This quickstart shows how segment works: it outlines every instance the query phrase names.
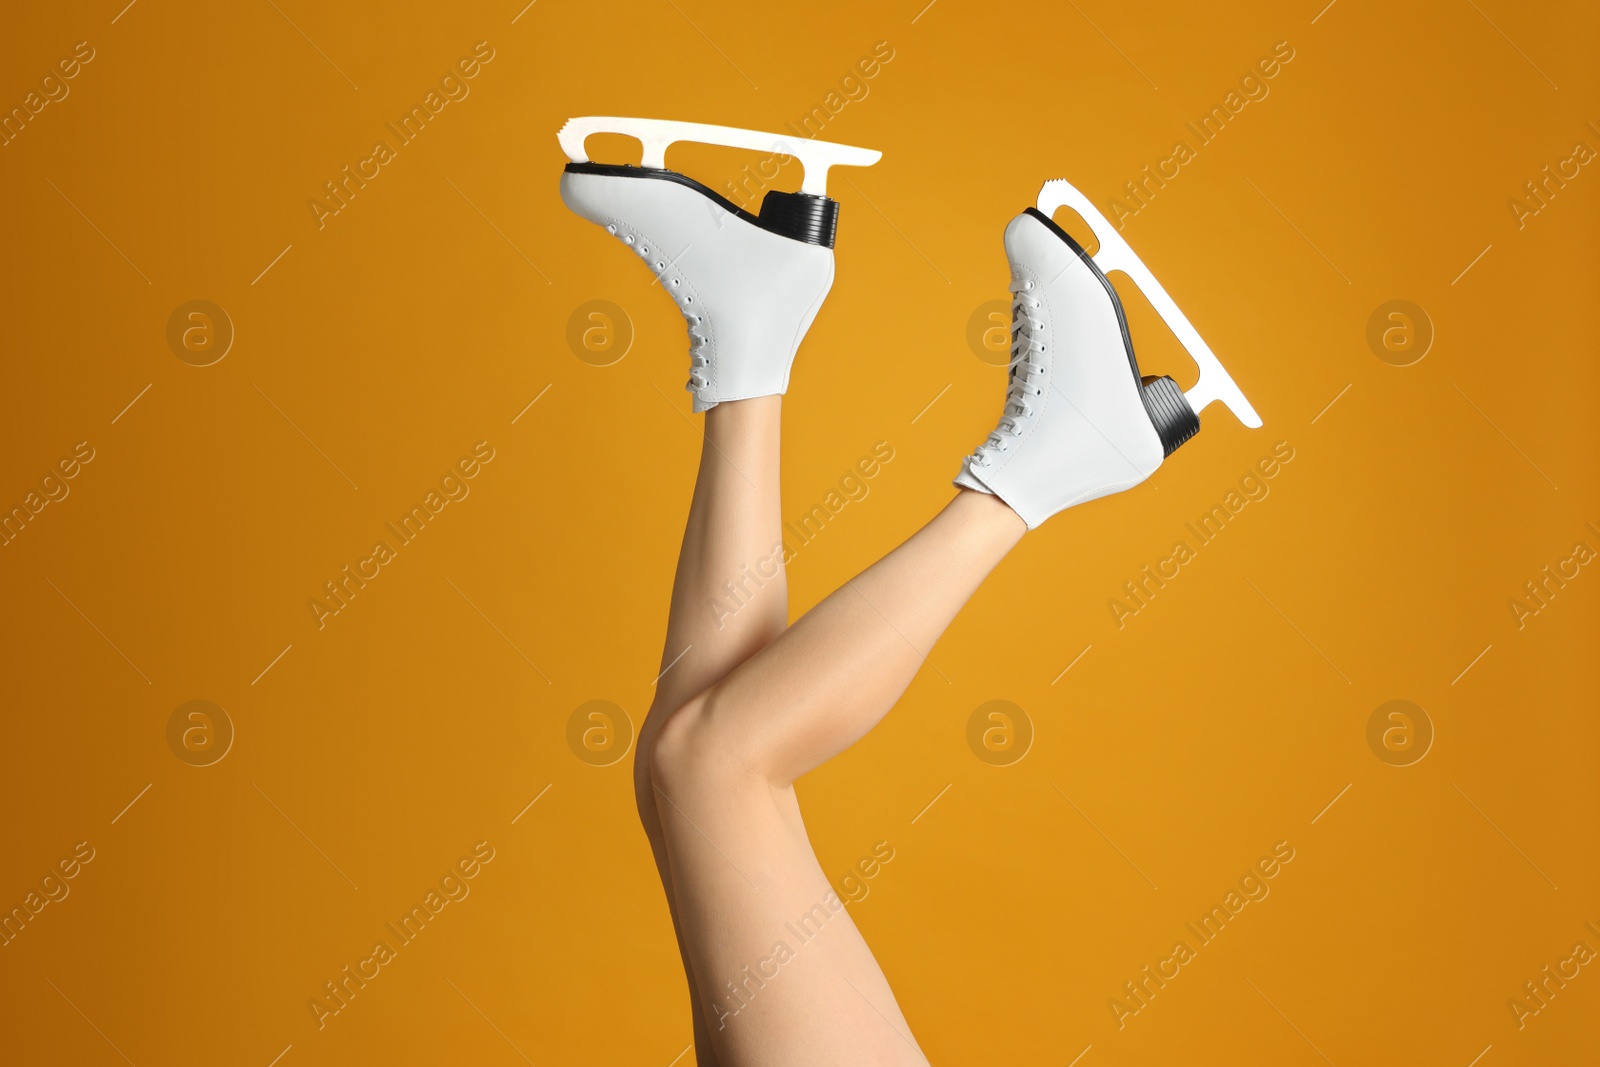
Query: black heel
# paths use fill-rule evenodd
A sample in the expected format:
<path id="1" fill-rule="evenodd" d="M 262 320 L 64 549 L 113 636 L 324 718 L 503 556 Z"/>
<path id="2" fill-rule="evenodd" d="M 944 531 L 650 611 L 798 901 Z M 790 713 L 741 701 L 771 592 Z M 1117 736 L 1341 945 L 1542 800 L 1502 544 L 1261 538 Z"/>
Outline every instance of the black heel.
<path id="1" fill-rule="evenodd" d="M 829 197 L 772 190 L 765 195 L 759 211 L 759 223 L 765 229 L 802 242 L 834 248 L 839 204 Z"/>
<path id="2" fill-rule="evenodd" d="M 1142 381 L 1142 402 L 1164 448 L 1164 459 L 1200 431 L 1199 419 L 1172 378 L 1168 376 L 1143 376 Z"/>

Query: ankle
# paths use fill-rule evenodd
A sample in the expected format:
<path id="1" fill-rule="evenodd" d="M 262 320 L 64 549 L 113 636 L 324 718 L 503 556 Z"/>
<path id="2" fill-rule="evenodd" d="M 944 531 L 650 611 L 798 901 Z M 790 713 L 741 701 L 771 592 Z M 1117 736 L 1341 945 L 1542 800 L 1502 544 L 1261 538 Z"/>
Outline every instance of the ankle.
<path id="1" fill-rule="evenodd" d="M 1015 545 L 1029 529 L 1028 524 L 1011 506 L 998 496 L 958 485 L 956 496 L 948 506 L 951 511 L 962 516 L 977 530 L 997 541 Z"/>
<path id="2" fill-rule="evenodd" d="M 722 401 L 706 412 L 706 430 L 709 435 L 713 430 L 728 431 L 737 431 L 777 424 L 781 412 L 782 394 L 774 394 L 743 399 Z"/>

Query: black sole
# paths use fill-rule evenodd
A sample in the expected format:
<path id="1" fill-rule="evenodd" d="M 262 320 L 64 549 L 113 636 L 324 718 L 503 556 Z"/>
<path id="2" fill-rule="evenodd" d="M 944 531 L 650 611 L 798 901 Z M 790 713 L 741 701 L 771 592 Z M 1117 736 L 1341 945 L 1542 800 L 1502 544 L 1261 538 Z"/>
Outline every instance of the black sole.
<path id="1" fill-rule="evenodd" d="M 668 169 L 625 165 L 574 162 L 566 165 L 565 170 L 570 173 L 591 174 L 619 177 L 670 181 L 684 186 L 712 201 L 722 210 L 771 233 L 804 243 L 833 248 L 837 232 L 838 203 L 829 197 L 769 190 L 763 199 L 759 214 L 752 214 L 703 184 L 683 174 Z"/>
<path id="2" fill-rule="evenodd" d="M 1103 285 L 1116 314 L 1132 375 L 1146 413 L 1162 444 L 1165 458 L 1200 431 L 1200 420 L 1171 376 L 1145 376 L 1140 372 L 1123 307 L 1116 291 L 1092 257 L 1065 231 L 1050 218 L 1035 207 L 1028 207 L 1025 212 L 1043 224 L 1069 247 L 1089 268 Z"/>

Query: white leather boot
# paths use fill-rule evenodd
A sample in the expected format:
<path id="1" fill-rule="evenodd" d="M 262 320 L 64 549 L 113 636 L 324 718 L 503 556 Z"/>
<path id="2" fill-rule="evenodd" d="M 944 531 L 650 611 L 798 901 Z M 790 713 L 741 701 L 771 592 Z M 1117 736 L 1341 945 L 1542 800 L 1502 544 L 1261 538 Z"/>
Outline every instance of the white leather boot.
<path id="1" fill-rule="evenodd" d="M 690 389 L 695 412 L 705 411 L 722 401 L 785 393 L 794 356 L 831 286 L 834 275 L 833 249 L 838 203 L 825 196 L 769 190 L 757 215 L 750 214 L 692 178 L 664 168 L 576 162 L 567 165 L 561 181 L 561 195 L 571 210 L 602 227 L 642 258 L 686 319 L 691 345 Z"/>
<path id="2" fill-rule="evenodd" d="M 1046 215 L 1031 207 L 1007 226 L 1004 243 L 1012 270 L 1013 320 L 1010 378 L 1004 412 L 996 431 L 964 462 L 955 484 L 997 495 L 1032 528 L 1068 507 L 1131 488 L 1149 477 L 1173 451 L 1198 431 L 1200 421 L 1170 377 L 1141 377 L 1120 301 L 1105 275 L 1084 250 Z"/>

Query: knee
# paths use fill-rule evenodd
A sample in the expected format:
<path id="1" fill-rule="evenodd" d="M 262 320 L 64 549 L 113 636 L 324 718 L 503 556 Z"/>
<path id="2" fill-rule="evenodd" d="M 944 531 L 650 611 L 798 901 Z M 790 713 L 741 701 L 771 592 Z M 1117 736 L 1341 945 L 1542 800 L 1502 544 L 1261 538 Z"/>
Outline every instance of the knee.
<path id="1" fill-rule="evenodd" d="M 675 797 L 683 793 L 698 793 L 705 787 L 714 787 L 747 777 L 751 761 L 735 731 L 728 728 L 726 709 L 719 713 L 714 696 L 708 693 L 699 695 L 671 713 L 661 724 L 648 758 L 653 783 Z"/>
<path id="2" fill-rule="evenodd" d="M 702 760 L 698 757 L 697 748 L 706 731 L 705 696 L 698 696 L 666 715 L 656 733 L 653 744 L 646 756 L 652 782 L 667 789 L 681 783 L 698 770 Z"/>
<path id="3" fill-rule="evenodd" d="M 648 833 L 654 833 L 659 824 L 654 784 L 660 773 L 657 769 L 657 754 L 664 725 L 673 717 L 678 708 L 670 705 L 652 705 L 648 711 L 641 726 L 633 754 L 632 775 L 637 808 Z"/>

